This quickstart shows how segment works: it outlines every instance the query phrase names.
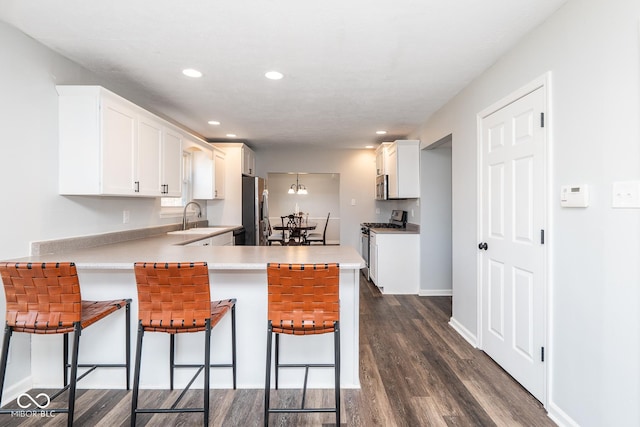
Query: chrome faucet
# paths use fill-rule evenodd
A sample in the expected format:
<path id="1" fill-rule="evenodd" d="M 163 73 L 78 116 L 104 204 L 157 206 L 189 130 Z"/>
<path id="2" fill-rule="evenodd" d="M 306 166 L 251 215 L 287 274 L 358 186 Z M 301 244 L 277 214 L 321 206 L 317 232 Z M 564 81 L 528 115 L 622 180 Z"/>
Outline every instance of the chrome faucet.
<path id="1" fill-rule="evenodd" d="M 198 218 L 202 217 L 202 211 L 201 207 L 198 203 L 194 201 L 189 201 L 185 206 L 183 211 L 182 230 L 186 230 L 187 228 L 188 223 L 187 218 L 187 211 L 188 207 L 192 204 L 196 205 L 198 207 L 198 211 L 197 216 Z"/>

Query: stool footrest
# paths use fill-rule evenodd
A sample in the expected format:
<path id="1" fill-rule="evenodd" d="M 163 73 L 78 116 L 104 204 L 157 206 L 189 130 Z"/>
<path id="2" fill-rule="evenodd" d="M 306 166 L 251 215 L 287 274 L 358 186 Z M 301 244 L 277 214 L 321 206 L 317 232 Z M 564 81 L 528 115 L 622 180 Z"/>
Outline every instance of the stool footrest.
<path id="1" fill-rule="evenodd" d="M 173 364 L 175 365 L 171 365 L 175 368 L 197 368 L 202 367 L 205 365 L 199 364 Z M 209 367 L 212 368 L 232 368 L 234 364 L 228 363 L 230 364 L 210 364 Z"/>
<path id="2" fill-rule="evenodd" d="M 277 366 L 281 368 L 306 368 L 313 367 L 328 368 L 332 368 L 336 366 L 333 364 L 278 364 Z"/>
<path id="3" fill-rule="evenodd" d="M 84 368 L 88 367 L 93 368 L 124 368 L 128 366 L 125 364 L 118 364 L 114 363 L 112 364 L 79 364 L 78 367 L 80 368 Z M 66 367 L 70 367 L 69 365 Z"/>

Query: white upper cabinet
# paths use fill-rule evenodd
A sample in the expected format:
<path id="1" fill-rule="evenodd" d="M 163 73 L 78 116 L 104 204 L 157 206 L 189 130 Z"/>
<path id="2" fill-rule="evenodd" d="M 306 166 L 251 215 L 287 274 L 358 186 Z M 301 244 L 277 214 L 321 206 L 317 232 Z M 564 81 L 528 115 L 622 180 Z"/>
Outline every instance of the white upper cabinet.
<path id="1" fill-rule="evenodd" d="M 143 114 L 139 116 L 138 125 L 138 134 L 135 165 L 136 178 L 134 182 L 134 187 L 136 194 L 143 196 L 160 197 L 180 197 L 182 190 L 182 135 L 167 128 L 161 120 Z"/>
<path id="2" fill-rule="evenodd" d="M 157 196 L 161 191 L 161 153 L 163 141 L 163 132 L 161 123 L 148 117 L 142 116 L 138 122 L 138 132 L 136 156 L 136 174 L 134 182 L 135 192 L 143 196 Z"/>
<path id="3" fill-rule="evenodd" d="M 251 176 L 255 176 L 255 152 L 245 145 L 243 145 L 241 151 L 242 149 L 242 165 L 241 170 L 243 175 Z"/>
<path id="4" fill-rule="evenodd" d="M 161 194 L 165 197 L 181 197 L 182 193 L 182 161 L 183 139 L 180 133 L 172 131 L 171 129 L 165 129 L 161 154 Z"/>
<path id="5" fill-rule="evenodd" d="M 417 140 L 398 140 L 386 147 L 386 166 L 388 177 L 388 197 L 391 199 L 420 198 L 420 142 Z"/>
<path id="6" fill-rule="evenodd" d="M 214 165 L 215 170 L 214 172 L 215 180 L 214 189 L 215 187 L 214 195 L 216 199 L 223 199 L 225 196 L 225 185 L 226 167 L 225 154 L 221 149 L 214 148 L 213 157 L 214 155 Z"/>
<path id="7" fill-rule="evenodd" d="M 225 155 L 224 151 L 214 147 L 212 151 L 208 150 L 196 151 L 193 154 L 193 198 L 206 200 L 221 199 L 225 198 Z"/>
<path id="8" fill-rule="evenodd" d="M 137 145 L 137 111 L 132 106 L 121 102 L 117 96 L 97 86 L 58 86 L 59 100 L 59 190 L 60 194 L 103 195 L 135 195 L 134 183 L 136 178 L 135 164 Z"/>
<path id="9" fill-rule="evenodd" d="M 375 155 L 376 153 L 376 176 L 388 174 L 386 163 L 387 159 L 387 148 L 391 143 L 387 142 L 383 142 L 376 150 Z"/>
<path id="10" fill-rule="evenodd" d="M 157 197 L 166 196 L 181 197 L 182 135 L 170 124 L 100 86 L 57 86 L 59 97 L 59 194 L 78 195 L 101 195 Z"/>

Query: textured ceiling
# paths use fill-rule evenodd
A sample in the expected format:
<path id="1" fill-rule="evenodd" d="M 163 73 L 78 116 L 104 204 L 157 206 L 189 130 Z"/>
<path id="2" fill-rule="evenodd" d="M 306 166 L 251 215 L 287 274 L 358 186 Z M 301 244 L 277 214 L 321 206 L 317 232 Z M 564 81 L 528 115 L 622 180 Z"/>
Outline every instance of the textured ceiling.
<path id="1" fill-rule="evenodd" d="M 562 5 L 567 0 L 327 0 L 316 2 L 301 0 L 108 0 L 1 0 L 0 19 L 106 79 L 141 95 L 135 100 L 149 110 L 171 118 L 209 140 L 225 140 L 228 132 L 255 148 L 306 144 L 310 145 L 355 148 L 407 135 L 500 57 L 522 37 Z M 182 68 L 200 69 L 205 76 L 194 80 L 181 75 Z M 278 81 L 267 80 L 263 73 L 273 69 L 281 71 L 286 77 Z M 220 120 L 221 126 L 210 126 L 207 120 Z M 383 138 L 374 133 L 381 129 L 389 131 Z"/>

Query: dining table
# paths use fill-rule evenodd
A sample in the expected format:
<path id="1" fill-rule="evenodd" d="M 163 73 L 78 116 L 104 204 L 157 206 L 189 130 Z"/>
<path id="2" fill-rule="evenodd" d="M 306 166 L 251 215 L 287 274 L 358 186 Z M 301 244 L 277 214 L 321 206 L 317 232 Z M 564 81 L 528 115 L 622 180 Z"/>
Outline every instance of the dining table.
<path id="1" fill-rule="evenodd" d="M 310 230 L 315 230 L 317 227 L 317 222 L 312 222 L 303 221 L 295 223 L 297 224 L 293 225 L 286 225 L 288 224 L 273 226 L 271 227 L 275 230 L 286 231 L 296 231 L 298 232 L 290 234 L 288 240 L 284 240 L 286 245 L 299 245 L 304 244 L 304 237 L 306 232 Z M 296 241 L 294 234 L 300 235 L 300 241 Z"/>

